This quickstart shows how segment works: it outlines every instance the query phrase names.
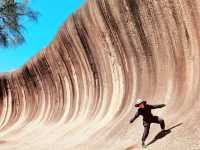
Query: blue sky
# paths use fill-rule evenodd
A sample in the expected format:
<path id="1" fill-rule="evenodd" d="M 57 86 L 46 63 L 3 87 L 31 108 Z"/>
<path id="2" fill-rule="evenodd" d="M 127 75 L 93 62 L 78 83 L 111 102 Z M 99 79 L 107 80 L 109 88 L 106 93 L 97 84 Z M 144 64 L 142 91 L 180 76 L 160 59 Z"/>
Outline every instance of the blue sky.
<path id="1" fill-rule="evenodd" d="M 51 42 L 61 26 L 62 26 L 67 17 L 77 10 L 81 5 L 85 3 L 85 0 L 34 0 L 30 0 L 29 5 L 29 7 L 39 12 L 38 22 L 31 22 L 27 20 L 23 20 L 23 25 L 25 26 L 26 30 L 23 31 L 26 40 L 24 44 L 22 45 L 18 45 L 17 47 L 7 48 L 0 48 L 0 73 L 7 72 L 14 70 L 15 70 L 21 67 L 30 59 L 35 55 L 43 48 L 45 47 Z"/>

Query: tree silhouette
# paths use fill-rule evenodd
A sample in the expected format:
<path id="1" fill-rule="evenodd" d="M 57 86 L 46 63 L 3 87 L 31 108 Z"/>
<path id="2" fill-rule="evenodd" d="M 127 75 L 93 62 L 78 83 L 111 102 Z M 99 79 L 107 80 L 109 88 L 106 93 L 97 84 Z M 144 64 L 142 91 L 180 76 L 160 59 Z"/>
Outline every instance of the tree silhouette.
<path id="1" fill-rule="evenodd" d="M 22 29 L 25 29 L 23 25 L 21 23 L 22 19 L 25 17 L 31 20 L 32 21 L 36 21 L 38 16 L 37 12 L 34 11 L 28 7 L 28 1 L 18 2 L 17 2 L 14 0 L 0 0 L 0 46 L 6 47 L 21 44 L 25 41 L 24 37 L 22 33 Z"/>

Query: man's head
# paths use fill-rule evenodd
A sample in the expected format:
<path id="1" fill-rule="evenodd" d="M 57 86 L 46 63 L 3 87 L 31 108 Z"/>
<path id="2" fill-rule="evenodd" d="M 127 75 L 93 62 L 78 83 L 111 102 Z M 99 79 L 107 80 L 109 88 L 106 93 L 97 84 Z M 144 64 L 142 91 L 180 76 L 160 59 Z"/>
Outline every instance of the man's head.
<path id="1" fill-rule="evenodd" d="M 140 108 L 144 108 L 145 107 L 144 103 L 141 103 L 141 105 L 140 103 L 138 107 Z"/>
<path id="2" fill-rule="evenodd" d="M 146 103 L 147 102 L 141 99 L 137 99 L 136 102 L 135 107 L 144 108 Z"/>

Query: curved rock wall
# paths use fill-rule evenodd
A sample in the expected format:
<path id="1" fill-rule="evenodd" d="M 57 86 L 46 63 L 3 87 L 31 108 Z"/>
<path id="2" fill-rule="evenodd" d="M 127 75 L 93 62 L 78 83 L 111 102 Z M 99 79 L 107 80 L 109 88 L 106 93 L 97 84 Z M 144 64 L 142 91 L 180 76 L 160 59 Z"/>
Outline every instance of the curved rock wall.
<path id="1" fill-rule="evenodd" d="M 15 149 L 24 150 L 36 149 L 41 150 L 85 150 L 100 149 L 105 150 L 140 149 L 140 143 L 143 127 L 140 118 L 131 126 L 128 122 L 136 110 L 133 109 L 135 98 L 140 97 L 153 104 L 165 103 L 167 107 L 153 112 L 165 119 L 167 128 L 173 128 L 170 134 L 150 145 L 149 149 L 167 150 L 178 149 L 186 150 L 191 149 L 200 149 L 200 128 L 199 123 L 200 109 L 199 93 L 200 75 L 199 63 L 200 29 L 200 0 L 88 0 L 86 4 L 68 19 L 50 44 L 34 57 L 22 68 L 14 72 L 0 75 L 0 149 L 11 150 Z M 149 142 L 159 130 L 159 126 L 153 125 L 148 140 Z M 173 127 L 180 123 L 180 127 Z"/>

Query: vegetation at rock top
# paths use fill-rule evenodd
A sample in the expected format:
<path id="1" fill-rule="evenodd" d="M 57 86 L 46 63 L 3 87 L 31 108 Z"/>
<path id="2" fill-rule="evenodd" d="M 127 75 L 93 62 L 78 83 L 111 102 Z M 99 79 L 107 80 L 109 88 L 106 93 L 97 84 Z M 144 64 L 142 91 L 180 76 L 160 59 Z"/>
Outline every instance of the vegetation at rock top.
<path id="1" fill-rule="evenodd" d="M 25 40 L 24 36 L 22 32 L 25 28 L 23 24 L 22 23 L 23 19 L 28 19 L 32 21 L 37 21 L 38 15 L 38 13 L 30 8 L 28 6 L 28 1 L 26 0 L 22 1 L 24 2 L 19 2 L 15 0 L 0 0 L 0 46 L 5 48 L 8 47 L 12 46 L 16 46 L 23 43 Z"/>

